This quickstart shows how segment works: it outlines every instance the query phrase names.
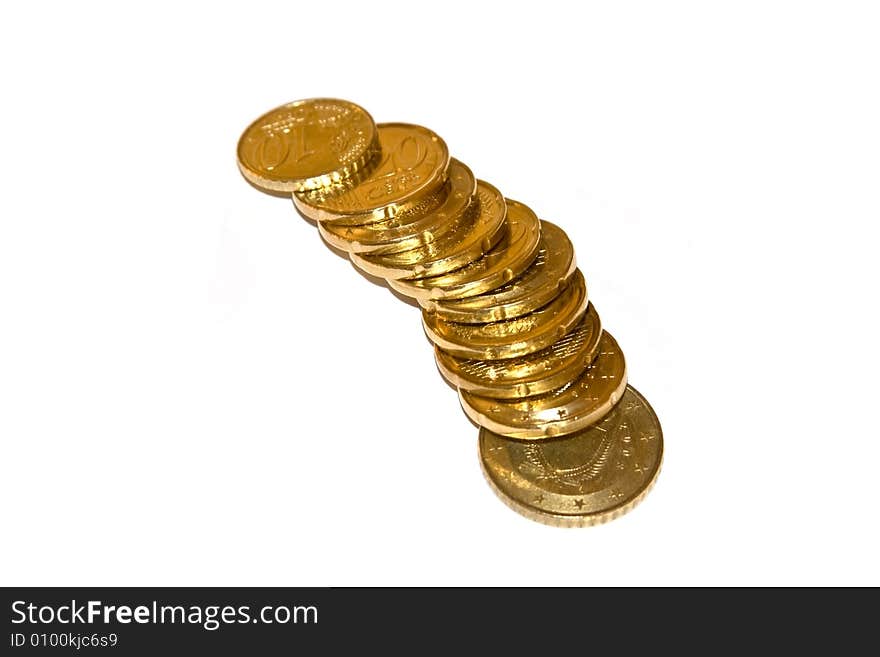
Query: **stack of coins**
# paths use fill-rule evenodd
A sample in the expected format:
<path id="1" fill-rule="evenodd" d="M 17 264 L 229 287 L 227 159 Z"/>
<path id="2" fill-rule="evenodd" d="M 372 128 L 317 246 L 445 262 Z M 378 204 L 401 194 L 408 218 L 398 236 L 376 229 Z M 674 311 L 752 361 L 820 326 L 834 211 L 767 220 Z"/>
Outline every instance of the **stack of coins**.
<path id="1" fill-rule="evenodd" d="M 407 123 L 376 123 L 363 108 L 342 99 L 312 99 L 290 103 L 262 115 L 246 129 L 238 144 L 238 165 L 246 179 L 265 192 L 290 194 L 298 211 L 316 222 L 324 241 L 347 252 L 355 265 L 366 273 L 385 279 L 391 288 L 421 304 L 424 330 L 433 344 L 440 373 L 458 389 L 463 410 L 479 427 L 479 451 L 484 474 L 499 497 L 515 510 L 534 520 L 560 526 L 588 526 L 622 515 L 643 499 L 659 472 L 662 455 L 662 432 L 656 416 L 646 400 L 628 384 L 624 357 L 614 338 L 603 328 L 576 261 L 572 243 L 562 228 L 538 217 L 526 204 L 506 198 L 494 185 L 476 178 L 467 164 L 450 157 L 445 140 L 427 128 Z"/>

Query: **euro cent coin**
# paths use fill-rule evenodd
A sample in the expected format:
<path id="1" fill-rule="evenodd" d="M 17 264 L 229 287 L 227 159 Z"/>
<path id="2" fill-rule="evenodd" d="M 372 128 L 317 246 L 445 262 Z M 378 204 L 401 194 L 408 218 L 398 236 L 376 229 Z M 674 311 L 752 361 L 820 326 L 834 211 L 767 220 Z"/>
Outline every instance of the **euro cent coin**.
<path id="1" fill-rule="evenodd" d="M 603 331 L 595 360 L 577 376 L 563 386 L 541 395 L 517 399 L 497 399 L 475 395 L 460 388 L 459 394 L 463 410 L 478 425 L 510 438 L 525 440 L 543 440 L 573 433 L 598 422 L 617 404 L 626 387 L 626 368 L 624 356 L 616 342 L 607 331 Z"/>
<path id="2" fill-rule="evenodd" d="M 318 228 L 324 240 L 335 247 L 351 253 L 396 253 L 417 248 L 437 239 L 456 227 L 456 218 L 464 214 L 476 191 L 476 179 L 468 166 L 453 158 L 449 163 L 447 183 L 441 189 L 425 198 L 423 203 L 390 219 L 357 226 L 336 225 L 331 222 L 318 222 Z"/>
<path id="3" fill-rule="evenodd" d="M 599 424 L 565 437 L 539 443 L 529 443 L 511 440 L 483 428 L 478 436 L 482 470 L 491 487 L 505 504 L 517 512 L 535 521 L 560 527 L 584 527 L 609 521 L 633 509 L 649 492 L 659 474 L 663 453 L 662 429 L 656 415 L 645 398 L 628 385 L 621 400 Z"/>
<path id="4" fill-rule="evenodd" d="M 522 357 L 496 360 L 462 359 L 454 356 L 437 347 L 435 351 L 436 363 L 442 375 L 455 386 L 474 394 L 499 399 L 515 399 L 538 395 L 560 387 L 576 377 L 592 363 L 597 353 L 602 332 L 600 319 L 594 306 L 590 304 L 580 323 L 549 347 Z"/>
<path id="5" fill-rule="evenodd" d="M 331 222 L 341 225 L 360 225 L 392 218 L 417 206 L 428 196 L 444 185 L 450 155 L 445 142 L 433 131 L 419 125 L 400 123 L 378 123 L 379 140 L 381 152 L 378 162 L 364 173 L 332 186 L 293 194 L 293 201 L 299 211 L 308 218 L 320 222 Z"/>
<path id="6" fill-rule="evenodd" d="M 391 254 L 351 253 L 350 258 L 357 267 L 372 275 L 390 280 L 441 275 L 464 266 L 480 258 L 502 238 L 507 209 L 504 198 L 493 185 L 478 179 L 475 193 L 467 209 L 459 216 L 451 219 L 453 225 L 445 230 L 443 236 L 417 248 Z"/>
<path id="7" fill-rule="evenodd" d="M 526 315 L 546 305 L 561 293 L 570 281 L 576 269 L 576 260 L 573 246 L 564 231 L 553 223 L 541 220 L 541 235 L 536 256 L 524 272 L 504 286 L 476 296 L 459 299 L 433 299 L 419 300 L 422 307 L 442 319 L 462 323 L 485 323 L 506 320 Z"/>
<path id="8" fill-rule="evenodd" d="M 258 188 L 268 192 L 287 193 L 319 189 L 339 183 L 354 176 L 368 166 L 379 153 L 379 134 L 372 117 L 360 106 L 345 100 L 321 98 L 296 101 L 271 110 L 257 119 L 246 128 L 238 143 L 237 152 L 238 165 L 244 177 Z"/>
<path id="9" fill-rule="evenodd" d="M 527 315 L 508 320 L 481 324 L 450 322 L 440 319 L 436 313 L 422 312 L 423 327 L 429 339 L 443 350 L 457 357 L 490 360 L 521 357 L 548 347 L 561 338 L 579 323 L 588 305 L 586 284 L 579 270 L 574 273 L 572 282 L 563 292 L 547 305 Z"/>
<path id="10" fill-rule="evenodd" d="M 496 245 L 481 257 L 465 266 L 443 275 L 409 280 L 393 280 L 388 282 L 391 287 L 404 295 L 421 300 L 435 298 L 460 298 L 474 296 L 501 287 L 522 273 L 536 257 L 540 235 L 540 222 L 534 212 L 525 204 L 505 198 L 507 209 L 505 233 Z"/>

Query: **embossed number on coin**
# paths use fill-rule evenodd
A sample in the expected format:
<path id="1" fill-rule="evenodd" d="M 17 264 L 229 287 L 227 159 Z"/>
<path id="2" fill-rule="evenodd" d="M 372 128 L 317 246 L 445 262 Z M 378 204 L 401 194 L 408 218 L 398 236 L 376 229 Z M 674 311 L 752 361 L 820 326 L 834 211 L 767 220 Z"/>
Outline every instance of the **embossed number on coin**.
<path id="1" fill-rule="evenodd" d="M 370 115 L 362 108 L 348 101 L 332 99 L 310 99 L 293 102 L 274 109 L 255 120 L 242 134 L 237 149 L 238 163 L 243 175 L 256 186 L 270 192 L 290 192 L 317 189 L 344 181 L 363 169 L 378 152 L 378 131 Z"/>

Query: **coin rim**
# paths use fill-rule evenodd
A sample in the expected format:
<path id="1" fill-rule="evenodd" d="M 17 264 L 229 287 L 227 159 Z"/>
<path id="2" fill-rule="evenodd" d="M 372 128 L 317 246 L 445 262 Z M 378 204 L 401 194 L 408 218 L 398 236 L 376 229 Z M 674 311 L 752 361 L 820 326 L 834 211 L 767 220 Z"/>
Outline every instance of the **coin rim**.
<path id="1" fill-rule="evenodd" d="M 478 241 L 474 241 L 468 248 L 452 252 L 424 263 L 416 263 L 406 268 L 381 264 L 386 257 L 393 258 L 409 251 L 388 254 L 368 253 L 350 253 L 349 258 L 358 268 L 371 275 L 389 280 L 422 276 L 426 277 L 445 274 L 466 265 L 474 260 L 478 259 L 495 245 L 503 235 L 506 218 L 506 203 L 503 196 L 491 183 L 477 179 L 477 190 L 465 212 L 472 212 L 474 203 L 479 203 L 478 196 L 480 185 L 488 187 L 496 194 L 502 208 L 500 217 L 494 225 L 490 224 L 487 230 Z M 475 225 L 483 210 L 477 205 L 476 211 L 480 214 L 473 220 Z M 450 232 L 443 236 L 448 237 Z"/>
<path id="2" fill-rule="evenodd" d="M 574 331 L 592 312 L 595 316 L 598 329 L 591 341 L 585 343 L 583 351 L 576 352 L 570 363 L 549 375 L 530 379 L 516 383 L 511 383 L 493 388 L 457 373 L 441 360 L 441 354 L 454 359 L 465 360 L 447 352 L 435 345 L 435 362 L 442 376 L 458 389 L 463 389 L 478 396 L 506 400 L 524 398 L 544 394 L 563 385 L 591 364 L 598 352 L 598 348 L 603 332 L 601 318 L 592 303 L 588 302 L 587 308 L 578 324 L 570 329 L 566 335 Z M 539 350 L 520 358 L 536 355 L 544 350 Z M 550 350 L 555 342 L 545 348 Z M 465 359 L 469 360 L 485 360 L 483 359 Z M 509 359 L 496 359 L 504 361 Z"/>
<path id="3" fill-rule="evenodd" d="M 634 496 L 619 506 L 606 510 L 584 514 L 564 514 L 543 511 L 515 499 L 503 490 L 494 480 L 483 458 L 482 445 L 482 432 L 491 430 L 481 427 L 478 434 L 477 449 L 481 470 L 485 479 L 497 497 L 507 506 L 520 515 L 534 521 L 545 525 L 564 528 L 587 527 L 603 524 L 627 514 L 642 502 L 653 489 L 656 484 L 663 466 L 665 447 L 662 426 L 656 413 L 646 398 L 633 385 L 627 384 L 628 388 L 641 400 L 654 418 L 658 431 L 659 453 L 653 473 L 641 490 L 636 492 Z"/>
<path id="4" fill-rule="evenodd" d="M 474 263 L 469 263 L 462 268 L 434 276 L 410 280 L 404 279 L 389 281 L 389 285 L 401 294 L 419 301 L 432 298 L 457 299 L 473 297 L 498 288 L 512 281 L 524 272 L 534 260 L 539 248 L 541 236 L 541 221 L 530 207 L 520 201 L 504 198 L 507 209 L 505 220 L 507 231 L 511 230 L 509 219 L 511 205 L 522 206 L 535 220 L 534 224 L 530 224 L 522 238 L 524 245 L 506 261 L 506 266 L 495 271 L 472 278 L 466 277 L 462 280 L 446 285 L 420 286 L 421 282 L 448 276 L 454 276 Z M 533 242 L 529 243 L 533 235 L 537 236 Z M 488 250 L 482 257 L 489 256 Z"/>
<path id="5" fill-rule="evenodd" d="M 351 226 L 335 224 L 331 222 L 316 222 L 322 239 L 332 246 L 349 253 L 388 255 L 416 249 L 435 241 L 447 233 L 447 226 L 432 224 L 430 217 L 437 214 L 448 202 L 453 193 L 450 171 L 454 167 L 460 167 L 466 171 L 465 175 L 468 181 L 468 199 L 472 198 L 476 190 L 477 180 L 470 168 L 466 164 L 452 157 L 447 168 L 445 186 L 449 187 L 439 206 L 412 220 L 412 224 L 422 224 L 422 227 L 409 234 L 402 234 L 389 241 L 381 241 L 381 232 L 377 230 L 372 242 L 346 238 L 342 233 L 351 228 L 360 228 L 372 226 L 384 222 L 371 222 L 362 226 Z M 451 215 L 446 218 L 446 224 L 451 224 L 458 215 Z M 470 202 L 466 200 L 459 212 L 466 212 Z M 420 201 L 429 198 L 431 194 L 420 197 Z M 434 191 L 433 195 L 442 192 L 442 187 Z M 431 225 L 439 230 L 430 230 Z"/>
<path id="6" fill-rule="evenodd" d="M 627 361 L 616 340 L 609 332 L 602 330 L 613 341 L 623 362 L 623 370 L 620 381 L 610 394 L 607 401 L 586 414 L 577 416 L 573 419 L 555 420 L 543 423 L 540 428 L 536 424 L 514 427 L 501 424 L 496 420 L 475 408 L 467 401 L 466 395 L 490 401 L 497 401 L 503 403 L 516 403 L 520 401 L 528 401 L 529 398 L 517 399 L 498 399 L 488 396 L 474 395 L 462 389 L 458 390 L 460 403 L 465 414 L 478 425 L 502 436 L 523 441 L 544 441 L 562 437 L 586 428 L 598 422 L 613 410 L 625 393 L 628 381 Z M 572 382 L 577 382 L 585 375 L 588 368 L 585 368 Z"/>
<path id="7" fill-rule="evenodd" d="M 360 225 L 390 219 L 408 210 L 445 183 L 449 163 L 451 158 L 448 146 L 442 137 L 429 128 L 417 124 L 402 122 L 386 122 L 377 124 L 377 140 L 382 128 L 400 127 L 421 129 L 431 134 L 442 147 L 440 155 L 442 163 L 436 176 L 428 181 L 424 186 L 417 189 L 410 190 L 401 198 L 385 204 L 352 211 L 339 211 L 331 210 L 303 200 L 303 192 L 294 192 L 292 196 L 293 202 L 298 211 L 308 218 L 318 222 L 334 223 L 338 225 Z"/>
<path id="8" fill-rule="evenodd" d="M 574 275 L 580 280 L 583 291 L 570 316 L 556 325 L 553 330 L 546 330 L 529 339 L 514 339 L 507 343 L 490 344 L 482 343 L 476 345 L 472 343 L 466 344 L 453 342 L 435 332 L 428 324 L 428 318 L 433 318 L 446 323 L 450 323 L 426 311 L 422 312 L 422 324 L 425 332 L 431 342 L 451 354 L 465 358 L 485 360 L 499 360 L 524 356 L 548 347 L 579 323 L 589 303 L 586 283 L 582 273 L 578 270 Z M 544 310 L 554 303 L 564 294 L 568 293 L 572 287 L 570 283 L 563 292 L 537 311 Z M 512 321 L 520 318 L 512 318 L 504 321 Z"/>
<path id="9" fill-rule="evenodd" d="M 566 232 L 556 224 L 542 219 L 541 224 L 542 241 L 546 233 L 544 224 L 549 224 L 561 233 L 570 247 L 571 256 L 569 266 L 564 275 L 552 284 L 548 283 L 538 288 L 539 292 L 545 290 L 551 292 L 550 296 L 531 294 L 515 300 L 474 310 L 454 310 L 450 312 L 447 302 L 452 303 L 470 301 L 481 296 L 491 296 L 492 290 L 480 295 L 458 299 L 419 301 L 425 311 L 435 314 L 442 319 L 453 322 L 478 324 L 513 319 L 527 315 L 547 305 L 566 290 L 578 266 L 574 247 Z M 526 273 L 532 265 L 531 263 L 520 276 Z M 533 302 L 524 305 L 526 301 Z"/>
<path id="10" fill-rule="evenodd" d="M 311 191 L 334 185 L 347 180 L 368 166 L 379 153 L 378 128 L 372 116 L 366 109 L 355 103 L 339 98 L 322 97 L 298 100 L 283 104 L 267 111 L 249 123 L 240 136 L 236 146 L 236 162 L 241 173 L 246 180 L 260 189 L 272 193 L 291 193 Z M 302 178 L 280 180 L 267 177 L 250 168 L 243 162 L 242 155 L 243 142 L 253 127 L 273 113 L 286 108 L 300 106 L 306 103 L 323 103 L 335 103 L 351 106 L 362 111 L 366 116 L 372 129 L 372 137 L 361 155 L 342 167 L 328 172 Z"/>

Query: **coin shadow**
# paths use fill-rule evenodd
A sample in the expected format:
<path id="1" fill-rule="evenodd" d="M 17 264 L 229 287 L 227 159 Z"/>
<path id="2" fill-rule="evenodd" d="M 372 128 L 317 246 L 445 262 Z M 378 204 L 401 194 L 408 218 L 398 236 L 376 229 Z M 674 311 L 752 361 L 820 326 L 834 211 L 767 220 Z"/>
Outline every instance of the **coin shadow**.
<path id="1" fill-rule="evenodd" d="M 317 229 L 318 225 L 316 221 L 305 215 L 294 205 L 294 208 L 299 216 L 314 227 L 318 233 L 322 243 L 327 249 L 335 255 L 347 261 L 356 273 L 369 282 L 375 285 L 386 289 L 399 300 L 415 308 L 422 310 L 417 301 L 398 292 L 388 285 L 387 280 L 374 276 L 356 267 L 349 257 L 348 253 L 334 246 L 326 241 Z"/>

